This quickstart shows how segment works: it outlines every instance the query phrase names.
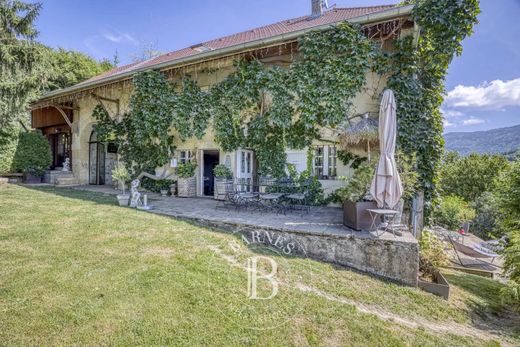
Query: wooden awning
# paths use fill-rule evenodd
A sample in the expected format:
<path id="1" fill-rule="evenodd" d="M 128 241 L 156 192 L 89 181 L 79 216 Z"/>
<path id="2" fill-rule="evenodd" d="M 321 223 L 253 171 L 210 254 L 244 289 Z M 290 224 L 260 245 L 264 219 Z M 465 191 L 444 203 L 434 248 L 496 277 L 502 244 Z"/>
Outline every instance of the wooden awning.
<path id="1" fill-rule="evenodd" d="M 31 124 L 32 128 L 41 129 L 48 127 L 55 126 L 66 126 L 70 128 L 73 121 L 73 110 L 71 106 L 58 105 L 56 106 L 50 106 L 34 109 L 31 112 Z"/>

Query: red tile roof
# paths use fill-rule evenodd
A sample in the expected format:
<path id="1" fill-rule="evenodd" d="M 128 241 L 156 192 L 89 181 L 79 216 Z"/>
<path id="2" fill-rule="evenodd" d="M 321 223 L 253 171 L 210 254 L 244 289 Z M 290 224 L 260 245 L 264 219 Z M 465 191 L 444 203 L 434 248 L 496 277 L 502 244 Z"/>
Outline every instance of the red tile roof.
<path id="1" fill-rule="evenodd" d="M 199 54 L 205 51 L 196 48 L 201 48 L 207 51 L 215 50 L 255 41 L 314 27 L 343 21 L 360 16 L 385 10 L 393 7 L 396 5 L 382 5 L 378 6 L 347 8 L 337 8 L 324 12 L 322 16 L 315 18 L 305 16 L 287 20 L 227 36 L 221 38 L 208 41 L 158 56 L 142 62 L 129 64 L 115 68 L 81 83 L 91 82 L 118 75 L 145 67 L 153 68 L 155 65 Z"/>

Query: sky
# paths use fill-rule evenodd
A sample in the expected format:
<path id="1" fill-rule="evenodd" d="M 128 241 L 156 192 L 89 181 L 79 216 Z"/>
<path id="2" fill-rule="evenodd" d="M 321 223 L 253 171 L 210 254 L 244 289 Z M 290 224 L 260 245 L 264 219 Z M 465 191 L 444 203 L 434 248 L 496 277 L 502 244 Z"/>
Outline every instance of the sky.
<path id="1" fill-rule="evenodd" d="M 160 52 L 168 52 L 201 42 L 283 20 L 309 14 L 311 0 L 260 0 L 256 1 L 234 0 L 117 0 L 43 0 L 43 8 L 36 25 L 40 33 L 39 40 L 50 46 L 82 51 L 98 59 L 107 58 L 112 60 L 116 52 L 122 65 L 131 62 L 133 56 L 144 46 L 153 43 Z M 445 132 L 486 130 L 520 124 L 520 0 L 481 0 L 480 22 L 475 28 L 475 33 L 464 41 L 464 53 L 452 61 L 446 81 L 447 94 L 442 109 L 445 120 Z M 398 0 L 329 0 L 329 4 L 336 4 L 338 8 L 396 3 Z"/>

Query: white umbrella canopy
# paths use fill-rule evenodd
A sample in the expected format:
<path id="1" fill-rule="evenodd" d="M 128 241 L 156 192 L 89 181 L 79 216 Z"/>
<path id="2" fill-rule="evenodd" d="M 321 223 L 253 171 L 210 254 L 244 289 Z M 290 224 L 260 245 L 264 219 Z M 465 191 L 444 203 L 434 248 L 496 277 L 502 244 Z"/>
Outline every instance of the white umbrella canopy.
<path id="1" fill-rule="evenodd" d="M 380 156 L 374 177 L 371 185 L 370 192 L 376 201 L 379 207 L 386 208 L 394 208 L 399 201 L 403 193 L 403 190 L 395 159 L 395 150 L 397 126 L 396 123 L 396 104 L 394 94 L 392 90 L 388 89 L 384 91 L 380 107 L 379 122 L 379 130 Z"/>

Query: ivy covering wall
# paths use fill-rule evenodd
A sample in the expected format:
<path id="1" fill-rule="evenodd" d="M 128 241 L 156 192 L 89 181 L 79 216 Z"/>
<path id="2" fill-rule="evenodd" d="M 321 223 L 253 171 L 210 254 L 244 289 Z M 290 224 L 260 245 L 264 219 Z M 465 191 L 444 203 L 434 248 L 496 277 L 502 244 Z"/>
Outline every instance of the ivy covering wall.
<path id="1" fill-rule="evenodd" d="M 299 57 L 289 67 L 269 66 L 256 60 L 241 60 L 236 62 L 234 72 L 205 92 L 187 75 L 179 86 L 172 85 L 159 71 L 147 71 L 134 76 L 134 91 L 130 104 L 130 112 L 118 123 L 111 119 L 101 107 L 96 108 L 94 116 L 98 121 L 98 133 L 120 143 L 123 159 L 138 168 L 152 168 L 166 164 L 173 150 L 174 137 L 169 129 L 174 128 L 181 140 L 203 136 L 208 126 L 212 126 L 216 141 L 225 152 L 243 148 L 254 148 L 259 164 L 259 175 L 284 176 L 286 161 L 285 148 L 302 149 L 320 137 L 318 131 L 321 127 L 336 127 L 350 114 L 353 98 L 364 88 L 366 73 L 371 70 L 388 77 L 388 87 L 395 91 L 398 104 L 398 145 L 405 154 L 414 155 L 427 202 L 434 198 L 437 170 L 443 150 L 442 119 L 439 109 L 443 99 L 445 76 L 452 57 L 461 53 L 461 41 L 472 32 L 479 9 L 479 0 L 413 0 L 405 3 L 415 3 L 413 17 L 422 29 L 417 43 L 411 35 L 395 41 L 395 51 L 383 52 L 380 45 L 367 39 L 358 26 L 346 22 L 336 25 L 329 30 L 309 33 L 299 40 Z"/>

